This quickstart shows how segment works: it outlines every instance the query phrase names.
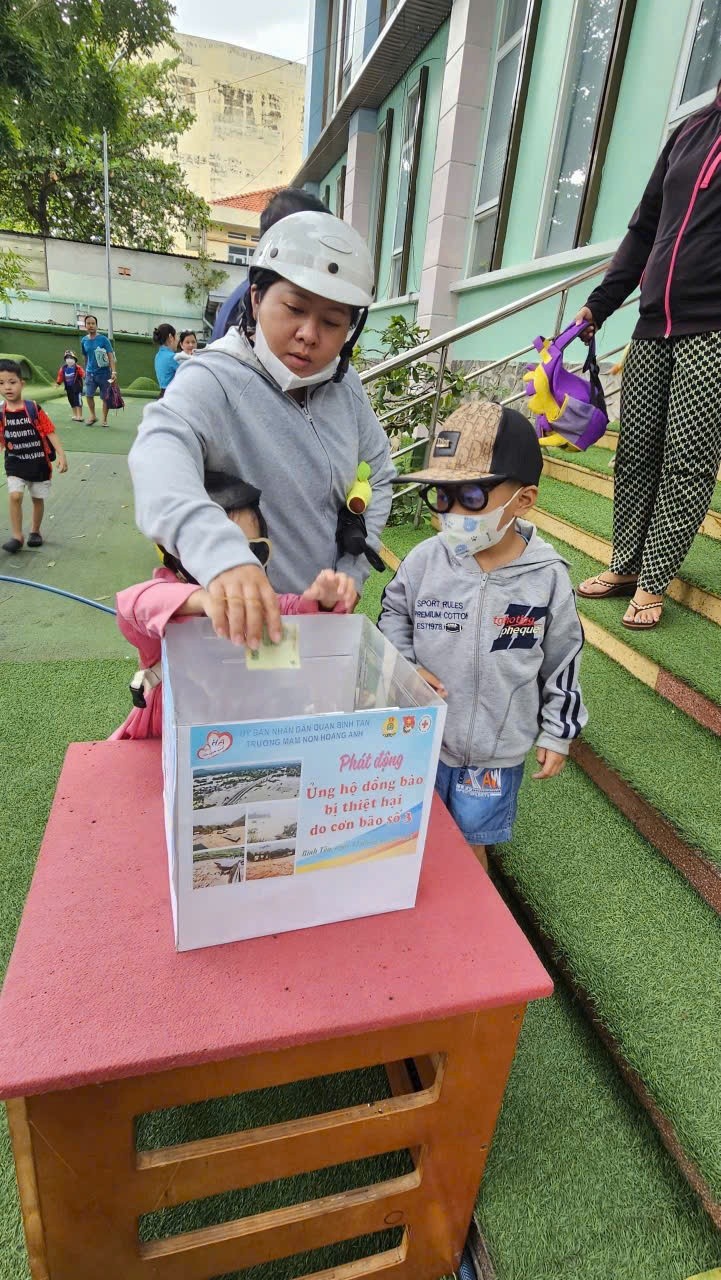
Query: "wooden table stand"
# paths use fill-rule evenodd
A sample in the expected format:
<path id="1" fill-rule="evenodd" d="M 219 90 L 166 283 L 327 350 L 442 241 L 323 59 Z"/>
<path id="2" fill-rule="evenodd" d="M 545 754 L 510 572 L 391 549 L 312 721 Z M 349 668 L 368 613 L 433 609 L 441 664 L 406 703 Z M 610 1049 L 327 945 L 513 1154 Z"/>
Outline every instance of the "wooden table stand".
<path id="1" fill-rule="evenodd" d="M 354 1280 L 386 1272 L 400 1280 L 438 1280 L 458 1266 L 528 999 L 551 991 L 547 975 L 440 804 L 434 811 L 417 909 L 183 954 L 172 949 L 157 768 L 146 743 L 71 747 L 0 1003 L 0 1097 L 6 1097 L 32 1280 L 210 1280 L 245 1268 L 396 1228 L 399 1242 L 328 1270 L 310 1269 L 304 1280 Z M 361 1105 L 152 1150 L 136 1150 L 136 1117 L 159 1110 L 384 1065 L 392 1092 Z M 142 1215 L 223 1193 L 399 1150 L 410 1153 L 407 1173 L 356 1188 L 143 1243 L 138 1230 Z M 131 795 L 145 851 L 149 829 L 158 855 L 142 862 L 127 820 Z"/>

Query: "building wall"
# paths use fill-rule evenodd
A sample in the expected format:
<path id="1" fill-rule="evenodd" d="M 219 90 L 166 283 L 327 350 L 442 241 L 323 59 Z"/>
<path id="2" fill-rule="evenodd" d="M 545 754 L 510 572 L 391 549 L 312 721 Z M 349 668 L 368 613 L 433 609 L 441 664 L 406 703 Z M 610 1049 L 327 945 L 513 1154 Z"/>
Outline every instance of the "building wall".
<path id="1" fill-rule="evenodd" d="M 0 316 L 6 320 L 75 326 L 78 314 L 91 312 L 97 315 L 101 329 L 107 326 L 107 278 L 104 246 L 37 237 L 13 235 L 12 240 L 19 253 L 27 245 L 36 278 L 48 287 L 27 290 L 27 301 L 14 297 L 2 305 Z M 147 336 L 160 321 L 167 321 L 178 327 L 203 329 L 200 306 L 186 302 L 184 291 L 190 278 L 186 268 L 194 259 L 111 247 L 111 261 L 114 331 Z M 246 277 L 245 269 L 226 264 L 228 276 L 221 292 L 227 294 Z M 42 281 L 38 267 L 45 255 L 46 275 Z M 6 237 L 0 236 L 0 249 Z"/>
<path id="2" fill-rule="evenodd" d="M 559 34 L 569 32 L 574 0 L 543 0 L 501 271 L 455 285 L 458 302 L 457 318 L 459 325 L 610 257 L 622 235 L 648 179 L 665 136 L 665 124 L 689 11 L 688 0 L 661 6 L 654 0 L 638 0 L 598 198 L 590 246 L 534 261 L 533 250 L 552 135 L 554 107 L 561 89 L 566 44 Z M 551 300 L 502 323 L 486 334 L 474 335 L 453 347 L 455 358 L 491 359 L 515 349 L 540 332 L 550 333 L 556 323 L 558 299 Z M 609 350 L 629 340 L 635 321 L 635 308 L 629 308 L 612 317 L 602 331 L 599 350 Z M 596 284 L 596 280 L 573 289 L 565 313 L 569 321 Z"/>
<path id="3" fill-rule="evenodd" d="M 638 0 L 595 210 L 591 241 L 587 246 L 543 258 L 534 258 L 539 213 L 553 140 L 554 113 L 562 86 L 567 40 L 574 9 L 574 0 L 543 0 L 541 9 L 501 269 L 469 280 L 462 272 L 450 287 L 449 313 L 455 308 L 458 325 L 486 314 L 593 265 L 601 266 L 613 253 L 645 185 L 665 136 L 667 115 L 683 43 L 691 0 L 660 6 L 656 0 Z M 371 310 L 364 347 L 377 347 L 378 334 L 394 313 L 414 319 L 424 250 L 447 36 L 447 23 L 378 110 L 379 121 L 390 105 L 395 111 L 377 302 Z M 387 299 L 405 94 L 423 62 L 429 64 L 429 80 L 406 298 L 399 300 Z M 558 321 L 557 297 L 454 345 L 453 357 L 476 360 L 497 358 L 531 340 L 538 332 L 551 332 Z M 628 308 L 611 319 L 601 335 L 601 351 L 615 348 L 627 342 L 634 324 L 635 308 Z M 571 319 L 597 281 L 577 285 L 567 300 L 564 319 Z M 485 116 L 491 104 L 486 101 L 477 140 L 477 185 Z M 467 213 L 467 249 L 473 231 L 473 207 Z M 445 159 L 435 154 L 436 167 Z"/>
<path id="4" fill-rule="evenodd" d="M 196 115 L 196 121 L 168 156 L 182 164 L 192 189 L 209 201 L 263 186 L 283 185 L 297 168 L 301 157 L 305 85 L 305 64 L 288 64 L 271 56 L 230 44 L 177 33 L 175 38 L 181 49 L 180 62 L 176 74 L 179 90 Z M 160 46 L 156 60 L 176 56 L 170 48 Z"/>
<path id="5" fill-rule="evenodd" d="M 422 267 L 438 126 L 438 122 L 448 30 L 447 22 L 438 31 L 403 79 L 379 108 L 378 119 L 382 120 L 390 107 L 395 111 L 389 165 L 389 176 L 377 291 L 380 309 L 387 305 L 391 274 L 391 259 L 398 195 L 398 180 L 407 90 L 417 82 L 421 66 L 428 65 L 428 82 L 421 142 L 420 157 L 409 262 L 407 293 L 414 294 L 419 288 Z"/>
<path id="6" fill-rule="evenodd" d="M 332 213 L 339 217 L 343 218 L 343 211 L 337 208 L 337 182 L 341 172 L 342 166 L 347 163 L 347 153 L 344 154 L 324 177 L 319 184 L 318 193 L 321 200 L 325 200 L 325 196 L 326 188 L 329 187 L 329 207 Z"/>

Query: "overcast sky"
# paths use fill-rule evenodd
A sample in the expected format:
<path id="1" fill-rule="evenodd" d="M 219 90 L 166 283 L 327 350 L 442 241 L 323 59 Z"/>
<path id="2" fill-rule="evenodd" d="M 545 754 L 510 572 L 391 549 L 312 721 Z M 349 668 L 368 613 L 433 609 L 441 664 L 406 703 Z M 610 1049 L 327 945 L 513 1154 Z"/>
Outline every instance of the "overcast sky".
<path id="1" fill-rule="evenodd" d="M 259 4 L 250 0 L 174 0 L 176 11 L 175 28 L 184 33 L 225 41 L 270 54 L 282 59 L 306 60 L 309 0 L 260 0 Z"/>

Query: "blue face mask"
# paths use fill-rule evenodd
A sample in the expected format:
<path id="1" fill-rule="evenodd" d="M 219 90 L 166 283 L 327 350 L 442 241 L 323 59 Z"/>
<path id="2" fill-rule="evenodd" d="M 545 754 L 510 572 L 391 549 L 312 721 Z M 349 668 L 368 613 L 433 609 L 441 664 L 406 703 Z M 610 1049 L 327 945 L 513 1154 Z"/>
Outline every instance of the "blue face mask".
<path id="1" fill-rule="evenodd" d="M 495 546 L 500 542 L 513 522 L 513 517 L 500 527 L 498 526 L 507 507 L 514 501 L 521 489 L 519 488 L 503 506 L 477 515 L 444 513 L 440 515 L 441 527 L 440 536 L 455 556 L 460 559 L 471 556 Z"/>

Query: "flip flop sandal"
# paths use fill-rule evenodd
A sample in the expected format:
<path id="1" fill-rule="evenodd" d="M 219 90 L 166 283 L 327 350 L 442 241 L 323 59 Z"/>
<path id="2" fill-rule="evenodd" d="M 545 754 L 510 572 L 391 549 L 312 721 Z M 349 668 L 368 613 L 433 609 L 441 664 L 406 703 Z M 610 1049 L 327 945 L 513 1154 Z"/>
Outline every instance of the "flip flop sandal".
<path id="1" fill-rule="evenodd" d="M 638 605 L 632 600 L 629 605 L 634 611 L 634 616 L 632 620 L 622 619 L 622 625 L 628 629 L 642 631 L 653 629 L 658 626 L 661 620 L 663 611 L 663 602 L 657 601 L 642 605 Z M 660 608 L 661 612 L 658 618 L 651 621 L 637 621 L 638 615 L 643 613 L 647 610 Z"/>
<path id="2" fill-rule="evenodd" d="M 10 554 L 14 554 L 22 550 L 23 542 L 15 538 L 10 538 L 9 540 L 2 544 L 2 549 Z"/>
<path id="3" fill-rule="evenodd" d="M 91 420 L 85 420 L 85 425 L 91 426 L 96 424 L 98 420 L 99 419 L 95 418 Z"/>
<path id="4" fill-rule="evenodd" d="M 626 582 L 611 583 L 598 576 L 588 581 L 590 586 L 599 585 L 605 587 L 605 591 L 597 592 L 583 590 L 581 584 L 577 587 L 576 594 L 582 598 L 590 600 L 633 596 L 637 588 L 638 583 L 636 579 Z"/>
<path id="5" fill-rule="evenodd" d="M 43 546 L 43 536 L 39 533 L 31 532 L 28 538 L 27 543 L 28 547 L 35 548 Z"/>

